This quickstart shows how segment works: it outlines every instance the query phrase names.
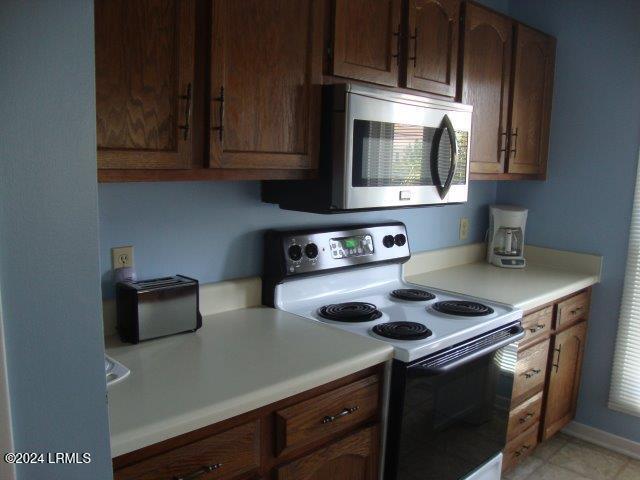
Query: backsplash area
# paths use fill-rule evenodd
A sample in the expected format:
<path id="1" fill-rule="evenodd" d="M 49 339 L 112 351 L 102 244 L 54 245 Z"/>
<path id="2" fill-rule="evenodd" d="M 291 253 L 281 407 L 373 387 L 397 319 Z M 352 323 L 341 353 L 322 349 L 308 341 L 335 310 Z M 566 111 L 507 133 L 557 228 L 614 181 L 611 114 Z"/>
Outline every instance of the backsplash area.
<path id="1" fill-rule="evenodd" d="M 139 279 L 178 273 L 195 277 L 204 283 L 249 276 L 260 275 L 262 258 L 262 233 L 269 228 L 292 228 L 309 226 L 366 223 L 396 220 L 406 223 L 412 250 L 416 252 L 481 241 L 487 228 L 487 205 L 496 202 L 496 182 L 471 182 L 468 203 L 458 205 L 326 215 L 286 211 L 276 206 L 260 202 L 260 182 L 228 182 L 204 183 L 99 184 L 99 200 L 102 286 L 104 299 L 113 297 L 113 285 L 110 250 L 114 246 L 135 245 L 134 260 Z M 467 240 L 459 240 L 459 217 L 469 217 L 470 230 Z"/>

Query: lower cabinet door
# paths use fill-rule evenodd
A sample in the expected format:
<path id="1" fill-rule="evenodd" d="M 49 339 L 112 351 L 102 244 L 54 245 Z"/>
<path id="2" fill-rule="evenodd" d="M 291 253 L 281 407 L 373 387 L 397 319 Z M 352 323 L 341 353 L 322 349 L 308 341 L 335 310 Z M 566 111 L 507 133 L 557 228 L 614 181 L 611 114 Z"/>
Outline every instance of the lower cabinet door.
<path id="1" fill-rule="evenodd" d="M 379 435 L 377 427 L 370 427 L 359 431 L 343 439 L 279 468 L 277 472 L 277 480 L 378 480 L 378 449 Z"/>
<path id="2" fill-rule="evenodd" d="M 580 381 L 580 374 L 586 339 L 587 323 L 583 321 L 556 335 L 553 339 L 552 361 L 550 367 L 544 421 L 543 440 L 548 439 L 574 418 Z"/>

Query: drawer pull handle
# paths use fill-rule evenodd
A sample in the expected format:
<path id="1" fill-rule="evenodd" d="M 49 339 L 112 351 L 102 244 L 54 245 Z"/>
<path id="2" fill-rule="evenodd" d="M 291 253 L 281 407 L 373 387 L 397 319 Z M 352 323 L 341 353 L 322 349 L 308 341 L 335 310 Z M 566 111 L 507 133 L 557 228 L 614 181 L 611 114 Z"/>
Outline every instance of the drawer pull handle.
<path id="1" fill-rule="evenodd" d="M 183 131 L 183 140 L 187 141 L 190 129 L 191 108 L 192 100 L 192 91 L 191 82 L 187 86 L 186 92 L 184 95 L 180 95 L 179 98 L 186 101 L 185 112 L 185 121 L 184 125 L 179 125 L 179 129 Z"/>
<path id="2" fill-rule="evenodd" d="M 584 307 L 582 306 L 581 306 L 571 310 L 570 311 L 569 313 L 572 315 L 575 315 L 582 311 L 583 311 Z"/>
<path id="3" fill-rule="evenodd" d="M 523 445 L 520 449 L 515 452 L 514 453 L 515 456 L 518 457 L 520 456 L 530 448 L 530 446 L 528 445 Z"/>
<path id="4" fill-rule="evenodd" d="M 358 406 L 355 406 L 351 407 L 345 407 L 341 412 L 336 415 L 328 415 L 324 417 L 323 416 L 322 423 L 325 424 L 330 423 L 342 417 L 349 415 L 354 412 L 358 410 L 359 408 Z"/>
<path id="5" fill-rule="evenodd" d="M 217 470 L 223 466 L 221 462 L 207 466 L 205 466 L 194 472 L 185 476 L 173 477 L 173 480 L 191 480 L 201 476 L 207 473 Z"/>
<path id="6" fill-rule="evenodd" d="M 528 379 L 533 377 L 541 372 L 541 370 L 539 369 L 532 369 L 524 373 L 524 376 Z"/>
<path id="7" fill-rule="evenodd" d="M 522 424 L 526 423 L 528 420 L 534 416 L 535 415 L 531 413 L 527 413 L 523 418 L 522 416 L 519 420 L 519 423 Z"/>
<path id="8" fill-rule="evenodd" d="M 554 350 L 554 356 L 556 352 L 557 354 L 557 361 L 556 359 L 554 363 L 552 363 L 552 367 L 555 367 L 555 371 L 557 374 L 559 369 L 560 363 L 562 346 L 561 344 L 556 348 Z"/>
<path id="9" fill-rule="evenodd" d="M 529 328 L 530 332 L 533 333 L 534 333 L 545 328 L 546 325 L 544 324 L 538 324 L 533 327 Z"/>

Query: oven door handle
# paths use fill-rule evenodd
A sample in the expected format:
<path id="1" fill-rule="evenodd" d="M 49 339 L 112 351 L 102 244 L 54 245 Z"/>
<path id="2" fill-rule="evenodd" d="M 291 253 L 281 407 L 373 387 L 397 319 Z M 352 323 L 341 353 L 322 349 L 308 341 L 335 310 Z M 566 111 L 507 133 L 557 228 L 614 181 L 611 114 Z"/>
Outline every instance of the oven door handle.
<path id="1" fill-rule="evenodd" d="M 507 338 L 505 338 L 485 347 L 478 349 L 463 357 L 452 360 L 452 361 L 435 366 L 420 366 L 418 367 L 422 372 L 434 375 L 444 374 L 449 372 L 454 369 L 480 358 L 514 342 L 521 340 L 525 335 L 525 329 L 520 325 L 513 327 L 513 333 Z"/>

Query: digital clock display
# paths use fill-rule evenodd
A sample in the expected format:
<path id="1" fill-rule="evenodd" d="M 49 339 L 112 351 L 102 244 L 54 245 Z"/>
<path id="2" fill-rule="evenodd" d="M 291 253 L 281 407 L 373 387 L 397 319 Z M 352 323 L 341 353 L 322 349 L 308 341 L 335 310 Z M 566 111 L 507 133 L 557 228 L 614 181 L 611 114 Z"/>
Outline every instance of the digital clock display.
<path id="1" fill-rule="evenodd" d="M 374 249 L 372 236 L 367 234 L 358 236 L 346 237 L 330 239 L 330 244 L 331 254 L 334 259 L 339 259 L 374 254 Z"/>

